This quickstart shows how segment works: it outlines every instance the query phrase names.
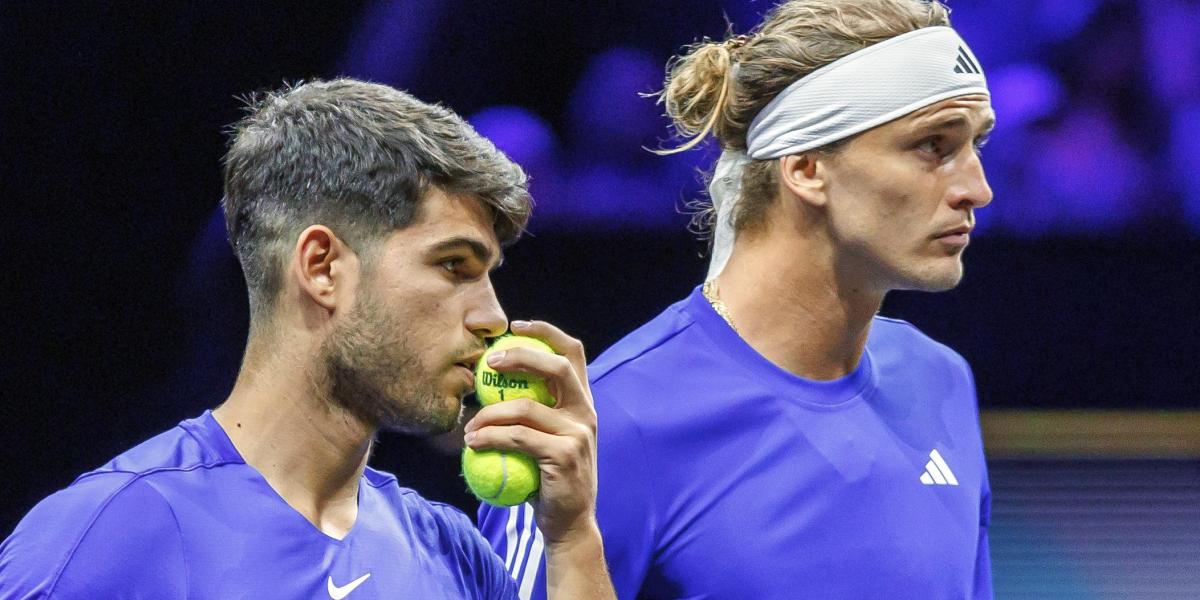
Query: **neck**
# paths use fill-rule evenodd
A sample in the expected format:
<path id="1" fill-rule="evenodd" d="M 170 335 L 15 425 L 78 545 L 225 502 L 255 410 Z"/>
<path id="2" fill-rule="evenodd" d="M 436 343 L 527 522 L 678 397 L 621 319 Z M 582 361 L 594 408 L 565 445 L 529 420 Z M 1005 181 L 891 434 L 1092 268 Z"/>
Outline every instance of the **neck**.
<path id="1" fill-rule="evenodd" d="M 340 539 L 350 530 L 357 516 L 358 483 L 368 459 L 375 428 L 330 402 L 321 377 L 313 377 L 312 373 L 319 372 L 318 353 L 298 344 L 257 342 L 252 336 L 241 371 L 229 398 L 212 413 L 246 462 L 260 472 L 267 482 L 286 502 L 327 535 Z"/>
<path id="2" fill-rule="evenodd" d="M 764 232 L 756 235 L 739 235 L 728 263 L 716 280 L 717 289 L 739 334 L 751 347 L 780 368 L 807 379 L 830 380 L 847 375 L 857 367 L 864 351 L 872 318 L 880 308 L 885 292 L 870 288 L 838 259 L 831 247 L 810 236 L 780 235 Z"/>

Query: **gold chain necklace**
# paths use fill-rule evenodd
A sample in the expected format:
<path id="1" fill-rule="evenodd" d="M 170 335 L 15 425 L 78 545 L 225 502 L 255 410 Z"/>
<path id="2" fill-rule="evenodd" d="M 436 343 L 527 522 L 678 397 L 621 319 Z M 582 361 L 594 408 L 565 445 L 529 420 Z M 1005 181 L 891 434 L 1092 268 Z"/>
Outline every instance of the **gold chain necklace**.
<path id="1" fill-rule="evenodd" d="M 723 318 L 730 328 L 740 335 L 737 328 L 733 322 L 727 306 L 720 300 L 715 280 L 709 280 L 704 283 L 702 287 L 702 294 L 710 304 L 716 313 Z"/>

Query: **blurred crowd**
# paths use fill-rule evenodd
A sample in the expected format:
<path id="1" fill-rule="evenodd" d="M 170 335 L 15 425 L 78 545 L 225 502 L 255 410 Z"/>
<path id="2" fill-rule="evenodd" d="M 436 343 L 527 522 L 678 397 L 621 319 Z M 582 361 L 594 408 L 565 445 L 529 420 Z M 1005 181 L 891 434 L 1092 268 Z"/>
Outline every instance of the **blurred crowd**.
<path id="1" fill-rule="evenodd" d="M 1098 0 L 1015 0 L 1001 2 L 951 0 L 953 22 L 981 60 L 989 78 L 998 124 L 982 155 L 997 200 L 977 216 L 981 230 L 1017 237 L 1114 235 L 1134 231 L 1200 233 L 1200 2 L 1185 0 L 1105 2 Z M 717 152 L 710 147 L 664 158 L 648 151 L 673 144 L 662 109 L 650 95 L 661 87 L 666 58 L 635 47 L 614 47 L 593 55 L 571 92 L 565 125 L 557 129 L 533 111 L 517 106 L 494 106 L 477 112 L 468 119 L 529 171 L 537 206 L 533 228 L 677 228 L 686 224 L 689 203 L 702 196 L 700 171 L 710 166 Z M 763 3 L 747 3 L 743 10 L 762 11 Z"/>

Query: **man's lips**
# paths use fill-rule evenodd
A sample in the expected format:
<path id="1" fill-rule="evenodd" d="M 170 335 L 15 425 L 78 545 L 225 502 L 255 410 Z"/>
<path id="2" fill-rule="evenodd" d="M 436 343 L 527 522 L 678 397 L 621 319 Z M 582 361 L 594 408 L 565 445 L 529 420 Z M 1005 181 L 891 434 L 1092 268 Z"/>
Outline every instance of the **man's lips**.
<path id="1" fill-rule="evenodd" d="M 473 387 L 474 385 L 474 374 L 472 370 L 460 364 L 455 364 L 455 371 L 461 375 L 468 386 Z"/>
<path id="2" fill-rule="evenodd" d="M 455 361 L 455 366 L 460 366 L 468 370 L 473 372 L 476 365 L 484 352 L 482 349 Z"/>
<path id="3" fill-rule="evenodd" d="M 474 387 L 474 368 L 483 353 L 483 349 L 476 352 L 454 363 L 454 368 L 463 375 L 469 386 Z"/>
<path id="4" fill-rule="evenodd" d="M 940 238 L 951 236 L 966 236 L 970 234 L 973 229 L 973 226 L 968 224 L 962 224 L 949 229 L 944 230 L 933 237 Z"/>
<path id="5" fill-rule="evenodd" d="M 974 227 L 968 224 L 963 224 L 943 231 L 933 237 L 937 240 L 951 246 L 966 246 L 969 242 L 969 236 Z"/>

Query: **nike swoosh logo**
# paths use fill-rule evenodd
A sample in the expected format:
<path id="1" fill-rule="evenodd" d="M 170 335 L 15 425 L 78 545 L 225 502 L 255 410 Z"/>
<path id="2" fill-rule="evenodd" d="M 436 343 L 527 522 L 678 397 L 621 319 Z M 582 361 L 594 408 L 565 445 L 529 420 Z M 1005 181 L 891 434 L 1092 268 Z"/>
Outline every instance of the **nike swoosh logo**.
<path id="1" fill-rule="evenodd" d="M 343 586 L 336 586 L 333 581 L 330 575 L 327 580 L 327 590 L 330 597 L 334 600 L 342 600 L 358 587 L 362 583 L 372 575 L 368 573 Z"/>

